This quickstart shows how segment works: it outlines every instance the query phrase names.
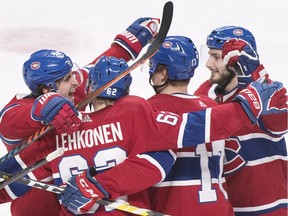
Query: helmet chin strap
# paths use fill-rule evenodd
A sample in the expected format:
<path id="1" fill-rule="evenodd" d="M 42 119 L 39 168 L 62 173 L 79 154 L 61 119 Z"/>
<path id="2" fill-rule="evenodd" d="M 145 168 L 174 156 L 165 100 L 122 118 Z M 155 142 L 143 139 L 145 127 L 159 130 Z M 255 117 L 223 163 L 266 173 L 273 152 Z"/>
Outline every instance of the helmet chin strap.
<path id="1" fill-rule="evenodd" d="M 153 85 L 151 81 L 152 80 L 152 76 L 150 75 L 149 79 L 149 83 L 152 87 L 154 90 L 156 94 L 160 94 L 159 93 L 158 89 L 163 87 L 168 84 L 168 79 L 170 78 L 167 78 L 163 84 L 159 85 Z"/>

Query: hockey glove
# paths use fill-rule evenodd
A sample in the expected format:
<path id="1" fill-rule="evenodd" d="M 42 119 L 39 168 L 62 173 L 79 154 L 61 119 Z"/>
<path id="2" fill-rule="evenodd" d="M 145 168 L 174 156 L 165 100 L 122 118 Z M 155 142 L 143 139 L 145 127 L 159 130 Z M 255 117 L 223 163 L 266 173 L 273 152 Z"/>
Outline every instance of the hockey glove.
<path id="1" fill-rule="evenodd" d="M 276 99 L 282 98 L 277 103 L 279 107 L 285 106 L 285 99 L 283 100 L 286 91 L 281 90 L 283 84 L 279 82 L 274 82 L 270 84 L 264 83 L 259 82 L 261 81 L 253 81 L 247 88 L 242 90 L 239 94 L 235 96 L 234 100 L 239 102 L 250 119 L 254 124 L 257 122 L 260 115 L 264 116 L 277 112 L 275 109 L 271 109 L 274 104 Z M 272 100 L 274 102 L 271 104 Z"/>
<path id="2" fill-rule="evenodd" d="M 271 100 L 269 100 L 267 109 L 270 111 L 265 114 L 265 115 L 262 114 L 259 122 L 260 128 L 261 128 L 265 131 L 273 135 L 278 137 L 282 136 L 287 133 L 288 129 L 287 126 L 288 122 L 284 120 L 286 119 L 287 121 L 288 117 L 287 113 L 288 115 L 287 90 L 283 87 L 279 89 L 278 89 L 272 97 Z"/>
<path id="3" fill-rule="evenodd" d="M 67 183 L 67 185 L 64 194 L 62 194 L 60 198 L 62 205 L 66 206 L 70 210 L 72 210 L 83 213 L 93 213 L 97 210 L 98 206 L 95 202 L 100 199 L 105 198 L 109 198 L 110 194 L 104 189 L 96 179 L 96 178 L 91 176 L 91 172 L 96 174 L 94 167 L 90 167 L 90 169 L 85 171 L 77 176 L 72 177 Z"/>
<path id="4" fill-rule="evenodd" d="M 157 35 L 158 27 L 159 29 L 160 19 L 156 18 L 144 17 L 138 19 L 129 26 L 123 33 L 119 34 L 115 37 L 114 42 L 118 44 L 126 50 L 131 56 L 133 60 L 136 59 L 138 55 L 144 46 L 148 44 L 151 40 L 153 38 Z"/>
<path id="5" fill-rule="evenodd" d="M 81 124 L 81 114 L 77 111 L 72 102 L 58 94 L 59 93 L 49 92 L 38 97 L 35 101 L 32 108 L 31 113 L 32 119 L 39 121 L 45 125 L 51 123 L 54 127 L 59 133 L 66 133 L 70 134 L 79 129 L 79 125 Z"/>
<path id="6" fill-rule="evenodd" d="M 222 55 L 223 61 L 227 66 L 229 71 L 229 68 L 237 73 L 238 81 L 239 85 L 244 88 L 250 83 L 257 80 L 261 77 L 265 76 L 268 80 L 268 74 L 263 65 L 260 64 L 259 57 L 256 51 L 252 47 L 252 46 L 245 41 L 241 39 L 230 39 L 224 43 L 222 50 Z"/>

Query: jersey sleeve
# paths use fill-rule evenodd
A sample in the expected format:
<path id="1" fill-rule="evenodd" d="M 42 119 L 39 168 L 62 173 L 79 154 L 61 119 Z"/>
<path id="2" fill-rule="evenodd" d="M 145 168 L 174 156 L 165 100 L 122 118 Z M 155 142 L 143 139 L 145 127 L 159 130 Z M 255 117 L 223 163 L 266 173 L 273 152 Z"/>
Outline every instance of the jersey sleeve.
<path id="1" fill-rule="evenodd" d="M 283 121 L 283 119 L 288 119 L 287 112 L 287 111 L 285 112 L 277 113 L 269 115 L 261 116 L 258 122 L 259 124 L 259 128 L 263 130 L 265 132 L 273 136 L 280 137 L 284 136 L 288 131 L 288 125 L 287 127 L 288 121 Z"/>
<path id="2" fill-rule="evenodd" d="M 287 121 L 283 121 L 282 119 L 287 119 L 287 111 L 285 112 L 279 112 L 275 111 L 275 113 L 270 115 L 261 116 L 258 121 L 258 125 L 260 129 L 269 134 L 273 136 L 280 137 L 286 134 L 288 130 L 287 127 Z M 215 99 L 217 98 L 217 95 L 215 92 L 215 84 L 213 85 L 212 86 L 208 79 L 207 81 L 200 85 L 200 86 L 195 92 L 196 95 L 207 96 L 210 98 Z M 223 94 L 218 95 L 219 98 L 219 96 L 223 98 L 223 99 L 216 100 L 221 103 L 226 103 L 231 102 L 234 98 L 241 90 L 239 87 L 239 89 L 235 89 L 229 93 Z M 271 107 L 273 108 L 273 104 Z"/>
<path id="3" fill-rule="evenodd" d="M 0 132 L 1 138 L 4 142 L 12 147 L 16 144 L 20 144 L 23 140 L 28 138 L 29 136 L 33 134 L 43 126 L 40 122 L 36 121 L 31 118 L 31 110 L 34 103 L 29 99 L 22 99 L 21 101 L 12 103 L 7 105 L 1 112 L 1 117 Z"/>
<path id="4" fill-rule="evenodd" d="M 103 173 L 96 175 L 97 179 L 101 184 L 111 195 L 112 199 L 125 195 L 129 195 L 140 191 L 145 189 L 163 180 L 171 169 L 176 159 L 176 154 L 172 151 L 162 151 L 160 152 L 152 152 L 143 154 L 139 154 L 131 157 L 127 159 L 122 163 L 111 169 Z M 133 175 L 130 174 L 133 173 Z"/>
<path id="5" fill-rule="evenodd" d="M 160 112 L 156 118 L 156 121 L 161 121 L 162 123 L 167 122 L 159 131 L 155 130 L 157 132 L 161 135 L 157 140 L 155 137 L 154 145 L 149 147 L 155 148 L 155 145 L 161 148 L 165 146 L 169 149 L 191 147 L 200 144 L 225 139 L 237 134 L 243 127 L 247 128 L 247 133 L 252 126 L 253 126 L 247 115 L 243 110 L 240 104 L 233 102 L 225 105 L 221 105 L 196 112 L 187 113 L 182 115 L 182 119 L 168 112 Z M 170 127 L 166 124 L 172 123 L 171 119 L 175 120 L 175 124 L 180 126 Z M 159 139 L 165 140 L 165 143 Z M 157 149 L 161 151 L 165 149 Z"/>
<path id="6" fill-rule="evenodd" d="M 40 160 L 46 157 L 51 151 L 46 144 L 41 141 L 37 141 L 27 148 L 21 152 L 4 163 L 0 163 L 0 171 L 14 175 L 18 174 L 22 170 L 34 164 Z M 5 192 L 4 194 L 8 195 L 10 199 L 15 199 L 23 195 L 31 189 L 31 187 L 15 182 L 4 187 Z M 49 167 L 49 163 L 48 163 L 28 173 L 24 177 L 41 181 L 43 180 L 46 181 L 52 179 L 51 171 Z"/>
<path id="7" fill-rule="evenodd" d="M 132 134 L 133 134 L 135 146 L 133 148 L 132 153 L 137 154 L 147 152 L 181 148 L 196 146 L 199 144 L 226 139 L 233 135 L 235 135 L 244 127 L 248 129 L 252 127 L 252 123 L 239 103 L 235 102 L 221 105 L 195 112 L 186 113 L 181 116 L 171 112 L 155 110 L 151 107 L 151 104 L 143 99 L 136 101 L 138 104 L 142 103 L 135 111 L 135 106 L 129 106 L 134 108 L 134 110 L 125 109 L 129 112 L 135 112 L 138 114 L 133 116 L 130 129 Z"/>
<path id="8" fill-rule="evenodd" d="M 208 96 L 209 95 L 209 91 L 212 85 L 211 84 L 209 80 L 207 80 L 199 86 L 194 93 L 196 95 L 204 95 Z"/>
<path id="9" fill-rule="evenodd" d="M 110 48 L 105 51 L 90 63 L 90 64 L 95 65 L 98 59 L 102 57 L 103 56 L 112 56 L 118 58 L 122 58 L 127 62 L 131 60 L 132 59 L 128 52 L 120 46 L 118 44 L 114 43 L 113 43 Z"/>
<path id="10" fill-rule="evenodd" d="M 183 130 L 180 129 L 180 132 L 178 138 L 178 148 L 194 146 L 198 144 L 211 142 L 226 139 L 241 132 L 241 129 L 245 129 L 248 133 L 253 125 L 246 114 L 243 110 L 240 104 L 235 102 L 221 105 L 201 111 L 189 113 L 183 115 L 184 121 L 182 124 Z"/>

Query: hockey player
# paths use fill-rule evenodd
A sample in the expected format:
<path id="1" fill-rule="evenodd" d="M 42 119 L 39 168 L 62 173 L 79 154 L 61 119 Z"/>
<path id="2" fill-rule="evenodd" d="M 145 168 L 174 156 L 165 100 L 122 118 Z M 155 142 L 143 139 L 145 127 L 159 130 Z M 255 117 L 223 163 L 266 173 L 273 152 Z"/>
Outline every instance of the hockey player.
<path id="1" fill-rule="evenodd" d="M 224 141 L 218 141 L 195 147 L 180 149 L 177 153 L 177 159 L 172 169 L 167 177 L 160 183 L 149 189 L 152 209 L 159 212 L 164 212 L 170 215 L 184 216 L 187 215 L 196 215 L 203 216 L 210 215 L 212 211 L 214 216 L 231 216 L 235 214 L 227 197 L 225 181 L 223 174 L 224 148 Z M 198 67 L 199 55 L 192 41 L 188 38 L 178 36 L 174 37 L 167 37 L 157 54 L 152 57 L 150 61 L 150 83 L 157 94 L 148 100 L 154 108 L 161 110 L 170 111 L 178 114 L 205 109 L 218 104 L 207 96 L 197 96 L 188 94 L 188 85 L 194 74 L 194 70 Z"/>
<path id="2" fill-rule="evenodd" d="M 125 159 L 147 151 L 158 151 L 168 149 L 188 147 L 207 142 L 222 139 L 235 133 L 245 125 L 251 125 L 251 122 L 256 123 L 260 114 L 268 116 L 275 108 L 269 109 L 268 101 L 285 97 L 285 91 L 278 82 L 271 84 L 262 84 L 254 81 L 247 90 L 240 93 L 236 97 L 239 103 L 236 102 L 188 114 L 182 116 L 169 112 L 153 110 L 150 103 L 136 96 L 127 96 L 132 77 L 127 76 L 109 88 L 93 101 L 96 112 L 82 113 L 83 121 L 78 130 L 70 134 L 65 133 L 59 134 L 55 131 L 50 132 L 49 135 L 43 137 L 24 151 L 4 164 L 0 165 L 0 170 L 14 174 L 26 166 L 38 160 L 58 147 L 63 147 L 65 151 L 63 156 L 50 162 L 49 167 L 43 167 L 32 172 L 33 176 L 40 180 L 50 176 L 52 171 L 55 185 L 60 185 L 66 182 L 72 176 L 80 172 L 81 174 L 69 180 L 62 201 L 63 205 L 67 205 L 72 212 L 95 212 L 99 215 L 107 214 L 106 209 L 95 204 L 95 200 L 105 197 L 114 199 L 121 195 L 117 190 L 113 191 L 109 187 L 105 187 L 105 181 L 100 183 L 93 177 L 96 173 L 102 172 L 124 161 Z M 101 86 L 127 68 L 125 61 L 110 57 L 111 58 L 102 57 L 90 73 L 90 81 L 93 91 Z M 12 191 L 17 190 L 18 194 L 25 192 L 25 188 L 14 182 L 3 189 Z M 219 121 L 224 117 L 234 124 L 228 125 Z M 132 203 L 140 198 L 131 196 L 127 200 Z M 131 186 L 136 182 L 129 180 L 124 186 Z M 111 211 L 110 215 L 123 215 L 117 211 Z M 255 102 L 261 106 L 254 107 Z M 121 173 L 126 176 L 132 173 Z M 283 106 L 282 102 L 276 106 Z M 118 182 L 117 177 L 112 180 Z M 238 112 L 237 116 L 231 114 Z M 9 198 L 3 196 L 2 200 Z M 93 166 L 90 170 L 86 169 Z M 106 172 L 114 171 L 111 169 Z M 67 210 L 63 209 L 68 215 Z M 123 186 L 118 184 L 119 188 Z"/>
<path id="3" fill-rule="evenodd" d="M 244 215 L 257 215 L 282 216 L 287 215 L 287 150 L 284 135 L 287 131 L 287 111 L 280 114 L 270 115 L 269 118 L 262 117 L 258 124 L 254 126 L 251 132 L 247 134 L 243 132 L 239 135 L 226 140 L 226 154 L 227 162 L 225 163 L 224 170 L 228 187 L 228 196 L 237 216 Z M 263 76 L 268 78 L 268 74 L 264 67 L 260 62 L 257 52 L 256 43 L 255 39 L 251 32 L 244 28 L 236 26 L 224 26 L 213 30 L 207 38 L 207 45 L 209 49 L 209 58 L 206 65 L 211 72 L 210 80 L 202 84 L 195 94 L 205 94 L 217 101 L 219 104 L 228 103 L 250 82 Z M 287 110 L 287 106 L 281 109 Z"/>
<path id="4" fill-rule="evenodd" d="M 116 36 L 110 48 L 103 53 L 89 64 L 82 68 L 72 72 L 72 62 L 70 58 L 62 52 L 55 50 L 40 50 L 32 54 L 30 58 L 23 64 L 23 77 L 31 93 L 24 96 L 17 95 L 2 109 L 1 113 L 0 136 L 8 151 L 14 148 L 34 133 L 45 125 L 51 123 L 58 132 L 65 132 L 69 134 L 78 129 L 82 121 L 77 117 L 78 112 L 74 107 L 72 101 L 76 104 L 86 96 L 85 91 L 86 82 L 89 68 L 94 65 L 98 58 L 103 55 L 119 57 L 123 58 L 128 61 L 137 57 L 141 50 L 157 33 L 159 23 L 159 19 L 146 17 L 138 19 L 127 28 L 126 31 Z M 58 215 L 59 207 L 58 199 L 52 194 L 36 189 L 31 189 L 28 194 L 12 201 L 11 206 L 11 211 L 12 215 L 22 216 L 27 215 Z M 36 98 L 45 93 L 43 101 Z M 18 197 L 13 192 L 9 191 L 11 197 Z M 129 40 L 133 36 L 135 40 Z M 49 213 L 46 208 L 50 209 Z"/>

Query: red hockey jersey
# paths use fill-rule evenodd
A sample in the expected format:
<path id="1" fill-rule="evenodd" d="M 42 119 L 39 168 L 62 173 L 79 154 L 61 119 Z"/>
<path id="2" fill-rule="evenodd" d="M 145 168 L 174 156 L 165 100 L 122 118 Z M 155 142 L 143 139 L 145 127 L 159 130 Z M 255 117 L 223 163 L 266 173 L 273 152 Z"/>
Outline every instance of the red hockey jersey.
<path id="1" fill-rule="evenodd" d="M 261 130 L 256 124 L 248 134 L 244 131 L 240 132 L 239 136 L 232 137 L 226 141 L 225 148 L 227 162 L 224 165 L 224 171 L 226 178 L 228 189 L 228 196 L 237 216 L 248 215 L 258 215 L 263 214 L 271 216 L 287 216 L 288 197 L 287 196 L 288 191 L 287 186 L 287 146 L 283 135 L 278 135 L 287 132 L 287 112 L 280 115 L 271 115 L 268 119 L 264 119 L 263 125 L 270 125 L 267 131 Z M 233 98 L 240 90 L 236 88 L 230 92 L 223 94 L 217 94 L 215 90 L 217 85 L 211 85 L 209 81 L 205 81 L 194 94 L 205 94 L 213 99 L 217 100 L 220 104 L 230 102 Z"/>
<path id="2" fill-rule="evenodd" d="M 149 189 L 152 208 L 154 210 L 172 215 L 182 216 L 191 215 L 204 216 L 209 215 L 213 212 L 213 216 L 230 216 L 234 215 L 232 207 L 227 197 L 226 188 L 226 183 L 223 174 L 224 148 L 224 141 L 219 141 L 200 145 L 191 148 L 179 149 L 176 161 L 172 169 L 166 178 L 160 183 Z M 153 107 L 162 110 L 174 112 L 180 114 L 190 111 L 194 111 L 201 110 L 205 108 L 217 105 L 215 101 L 205 96 L 200 97 L 191 95 L 181 94 L 166 95 L 164 94 L 159 94 L 150 98 L 149 101 Z"/>

